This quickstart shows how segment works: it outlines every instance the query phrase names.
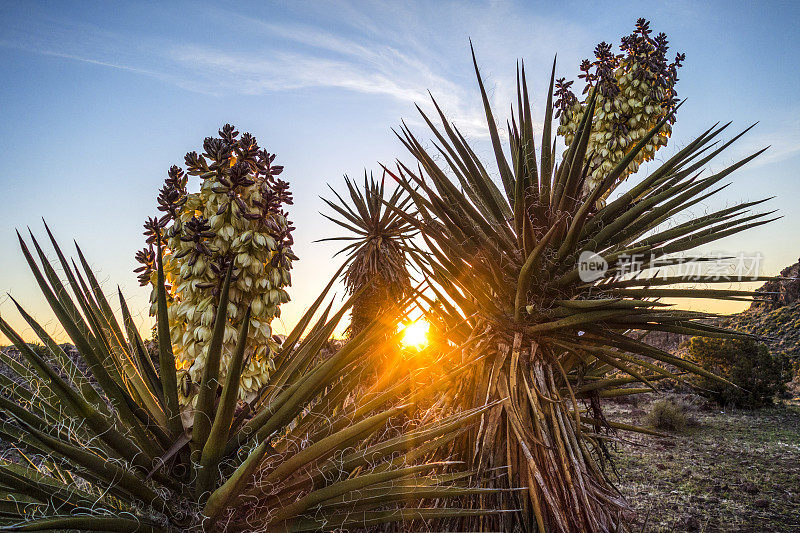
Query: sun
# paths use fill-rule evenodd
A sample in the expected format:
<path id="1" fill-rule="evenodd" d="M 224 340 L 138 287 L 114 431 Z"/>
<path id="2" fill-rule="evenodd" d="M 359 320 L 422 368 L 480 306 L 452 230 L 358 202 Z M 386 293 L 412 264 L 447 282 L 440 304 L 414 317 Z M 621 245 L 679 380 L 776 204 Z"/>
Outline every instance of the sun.
<path id="1" fill-rule="evenodd" d="M 413 348 L 417 350 L 421 350 L 428 346 L 428 339 L 429 323 L 423 319 L 418 320 L 407 324 L 401 324 L 398 329 L 402 332 L 401 343 L 402 347 L 407 348 Z"/>

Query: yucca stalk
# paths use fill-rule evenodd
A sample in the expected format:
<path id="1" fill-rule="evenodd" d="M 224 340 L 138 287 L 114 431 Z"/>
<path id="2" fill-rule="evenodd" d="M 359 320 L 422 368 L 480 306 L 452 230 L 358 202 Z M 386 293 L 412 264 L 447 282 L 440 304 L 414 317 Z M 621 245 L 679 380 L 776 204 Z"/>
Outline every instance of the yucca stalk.
<path id="1" fill-rule="evenodd" d="M 351 312 L 350 335 L 357 335 L 385 311 L 407 296 L 411 286 L 407 254 L 414 252 L 406 243 L 416 234 L 411 225 L 396 210 L 407 211 L 412 204 L 411 198 L 398 186 L 387 196 L 385 185 L 385 174 L 379 182 L 365 173 L 363 186 L 359 186 L 345 175 L 345 183 L 348 189 L 349 201 L 344 198 L 331 187 L 337 201 L 321 198 L 335 212 L 334 216 L 322 215 L 353 235 L 326 238 L 319 241 L 345 241 L 350 242 L 336 254 L 346 253 L 345 285 L 350 294 L 357 294 Z"/>
<path id="2" fill-rule="evenodd" d="M 156 371 L 120 292 L 121 323 L 79 248 L 80 266 L 68 261 L 48 229 L 59 267 L 52 265 L 31 233 L 34 253 L 20 235 L 21 248 L 42 292 L 89 371 L 85 373 L 20 305 L 19 312 L 48 349 L 47 361 L 0 317 L 0 331 L 14 343 L 23 360 L 2 356 L 15 378 L 0 374 L 1 438 L 17 447 L 16 459 L 0 458 L 0 531 L 301 531 L 346 529 L 403 520 L 411 521 L 480 513 L 442 504 L 448 499 L 489 492 L 457 481 L 465 476 L 436 476 L 448 463 L 428 463 L 423 459 L 434 447 L 448 444 L 480 416 L 480 408 L 426 425 L 409 424 L 404 431 L 385 438 L 386 428 L 404 418 L 404 374 L 383 374 L 377 384 L 370 369 L 371 352 L 392 349 L 379 323 L 366 328 L 334 354 L 324 355 L 322 349 L 348 309 L 348 303 L 336 312 L 325 301 L 333 279 L 299 321 L 275 356 L 276 368 L 252 402 L 237 403 L 239 382 L 245 361 L 250 309 L 245 310 L 226 377 L 217 380 L 223 328 L 215 327 L 201 389 L 197 410 L 209 422 L 205 431 L 181 427 L 175 364 L 166 317 L 168 310 L 160 250 L 157 242 L 157 324 L 160 346 Z M 221 290 L 221 301 L 227 299 L 233 273 L 229 271 Z M 220 306 L 215 324 L 225 323 L 227 306 Z M 360 384 L 366 372 L 373 386 Z M 67 280 L 65 285 L 55 268 L 60 268 Z"/>
<path id="3" fill-rule="evenodd" d="M 748 209 L 761 202 L 746 202 L 682 222 L 673 222 L 678 215 L 687 216 L 687 209 L 721 190 L 720 181 L 758 155 L 760 151 L 708 177 L 699 177 L 701 169 L 742 134 L 717 147 L 713 142 L 728 126 L 711 127 L 647 175 L 636 174 L 628 191 L 600 205 L 597 201 L 615 186 L 644 147 L 671 119 L 668 113 L 636 143 L 587 195 L 583 184 L 597 155 L 586 153 L 598 94 L 591 93 L 574 139 L 558 157 L 552 135 L 555 62 L 550 81 L 538 159 L 534 142 L 534 125 L 524 69 L 518 69 L 516 111 L 508 126 L 509 146 L 506 153 L 473 53 L 474 66 L 501 185 L 497 185 L 475 151 L 434 102 L 442 127 L 422 113 L 435 138 L 438 154 L 431 154 L 405 125 L 397 135 L 419 163 L 423 175 L 399 162 L 394 174 L 414 200 L 416 213 L 402 216 L 421 233 L 419 268 L 426 274 L 429 286 L 418 294 L 422 308 L 436 302 L 436 319 L 445 322 L 451 345 L 461 346 L 462 357 L 480 361 L 460 386 L 449 391 L 448 406 L 456 411 L 498 401 L 482 418 L 480 427 L 458 443 L 458 455 L 481 473 L 501 468 L 496 487 L 529 487 L 522 497 L 506 494 L 478 499 L 474 505 L 522 508 L 520 513 L 480 519 L 484 528 L 531 531 L 617 531 L 625 504 L 603 472 L 604 446 L 616 429 L 638 429 L 605 419 L 599 398 L 652 390 L 654 381 L 687 373 L 711 375 L 695 364 L 644 343 L 634 331 L 664 331 L 701 336 L 740 336 L 704 322 L 711 314 L 680 310 L 659 301 L 662 296 L 738 300 L 755 296 L 748 290 L 687 288 L 686 283 L 731 283 L 732 277 L 662 277 L 655 270 L 683 260 L 677 254 L 770 221 L 767 213 L 749 214 Z M 582 252 L 593 252 L 606 261 L 609 268 L 592 281 L 582 281 L 577 264 Z M 643 260 L 637 265 L 625 260 L 635 254 Z"/>

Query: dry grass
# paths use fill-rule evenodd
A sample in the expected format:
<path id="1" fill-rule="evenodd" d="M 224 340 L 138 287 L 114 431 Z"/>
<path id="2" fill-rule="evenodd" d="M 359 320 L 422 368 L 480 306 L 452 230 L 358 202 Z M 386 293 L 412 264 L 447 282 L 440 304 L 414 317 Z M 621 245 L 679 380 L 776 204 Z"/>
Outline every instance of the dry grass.
<path id="1" fill-rule="evenodd" d="M 614 454 L 619 477 L 618 486 L 633 508 L 633 530 L 651 533 L 681 531 L 722 532 L 800 532 L 800 406 L 795 404 L 752 411 L 699 409 L 688 414 L 695 423 L 669 438 L 640 435 L 625 435 L 633 444 L 620 445 Z M 642 424 L 654 398 L 637 405 L 619 404 L 609 407 L 629 422 Z"/>

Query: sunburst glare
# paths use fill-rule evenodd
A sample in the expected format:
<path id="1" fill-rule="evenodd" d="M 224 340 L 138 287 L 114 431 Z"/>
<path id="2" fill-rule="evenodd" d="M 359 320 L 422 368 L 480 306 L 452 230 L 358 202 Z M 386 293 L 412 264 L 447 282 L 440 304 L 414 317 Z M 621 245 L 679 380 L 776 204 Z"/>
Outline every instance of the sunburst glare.
<path id="1" fill-rule="evenodd" d="M 407 324 L 402 324 L 398 327 L 402 333 L 401 344 L 403 348 L 413 348 L 417 350 L 421 350 L 428 346 L 428 339 L 429 323 L 423 319 L 418 320 Z"/>

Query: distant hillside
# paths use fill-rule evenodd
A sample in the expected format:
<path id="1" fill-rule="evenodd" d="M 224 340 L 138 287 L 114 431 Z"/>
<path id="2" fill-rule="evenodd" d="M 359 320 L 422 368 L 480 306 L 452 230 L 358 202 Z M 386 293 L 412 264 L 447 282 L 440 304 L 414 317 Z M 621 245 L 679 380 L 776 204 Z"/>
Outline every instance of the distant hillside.
<path id="1" fill-rule="evenodd" d="M 792 279 L 768 281 L 756 291 L 766 293 L 759 301 L 755 302 L 745 311 L 725 318 L 721 323 L 734 329 L 762 336 L 773 352 L 785 354 L 795 360 L 800 360 L 800 260 L 798 262 L 782 270 L 779 277 Z"/>
<path id="2" fill-rule="evenodd" d="M 778 277 L 789 279 L 768 281 L 755 290 L 763 294 L 743 312 L 719 318 L 714 323 L 737 330 L 761 336 L 774 353 L 784 353 L 795 360 L 800 362 L 800 261 L 782 270 Z M 674 353 L 679 351 L 682 344 L 690 338 L 686 335 L 664 332 L 651 332 L 645 337 L 645 341 L 663 350 Z"/>
<path id="3" fill-rule="evenodd" d="M 90 382 L 95 383 L 94 377 L 90 373 L 86 364 L 79 355 L 77 350 L 74 345 L 67 343 L 59 345 L 65 353 L 75 364 L 80 371 L 89 378 Z M 60 365 L 55 363 L 48 350 L 43 346 L 36 344 L 30 344 L 36 352 L 56 370 L 62 378 L 67 379 L 68 375 L 64 374 Z M 27 359 L 13 346 L 0 346 L 0 352 L 15 362 L 27 364 Z M 20 384 L 25 384 L 15 373 L 11 371 L 8 365 L 4 360 L 0 360 L 0 374 L 1 374 Z"/>
<path id="4" fill-rule="evenodd" d="M 754 312 L 750 310 L 732 316 L 726 321 L 726 325 L 737 330 L 745 331 L 764 336 L 766 341 L 773 350 L 781 351 L 794 358 L 800 357 L 800 300 L 791 304 L 773 309 L 765 309 Z"/>
<path id="5" fill-rule="evenodd" d="M 751 304 L 750 311 L 769 309 L 773 310 L 783 306 L 791 305 L 800 299 L 800 259 L 798 262 L 784 269 L 780 272 L 779 276 L 783 278 L 793 278 L 786 280 L 780 280 L 768 281 L 756 291 L 765 293 L 760 300 Z"/>

